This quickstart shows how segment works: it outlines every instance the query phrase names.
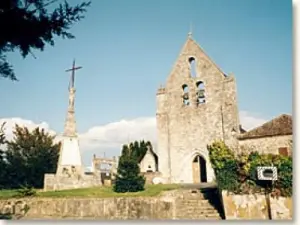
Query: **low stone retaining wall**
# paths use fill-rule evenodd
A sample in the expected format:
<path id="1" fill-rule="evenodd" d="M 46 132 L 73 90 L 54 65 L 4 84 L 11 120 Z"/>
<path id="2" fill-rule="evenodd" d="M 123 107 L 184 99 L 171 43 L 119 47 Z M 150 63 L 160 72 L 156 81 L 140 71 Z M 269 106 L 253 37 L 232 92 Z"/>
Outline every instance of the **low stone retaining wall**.
<path id="1" fill-rule="evenodd" d="M 267 201 L 266 196 L 262 194 L 242 195 L 236 195 L 223 190 L 222 194 L 222 198 L 225 214 L 226 220 L 269 220 L 269 214 Z M 292 198 L 286 198 L 282 197 L 276 198 L 270 197 L 270 206 L 271 216 L 272 220 L 292 220 Z"/>
<path id="2" fill-rule="evenodd" d="M 0 214 L 4 214 L 11 213 L 19 217 L 22 215 L 23 219 L 28 219 L 32 218 L 37 219 L 43 219 L 52 218 L 58 219 L 62 218 L 79 219 L 97 219 L 112 220 L 135 219 L 173 219 L 173 211 L 174 203 L 154 198 L 99 198 L 95 199 L 89 198 L 31 198 L 26 199 L 4 200 L 0 201 Z"/>
<path id="3" fill-rule="evenodd" d="M 292 220 L 293 210 L 293 203 L 292 198 L 288 198 L 281 197 L 277 198 L 270 198 L 270 203 L 272 219 L 277 220 Z"/>
<path id="4" fill-rule="evenodd" d="M 174 219 L 199 220 L 221 220 L 219 212 L 201 192 L 193 192 L 190 190 L 174 190 L 165 192 L 156 197 L 129 197 L 107 198 L 44 198 L 38 197 L 15 199 L 0 200 L 0 216 L 8 214 L 17 219 L 74 219 L 72 220 L 80 219 L 87 220 L 91 219 L 106 220 L 155 220 L 170 220 Z"/>

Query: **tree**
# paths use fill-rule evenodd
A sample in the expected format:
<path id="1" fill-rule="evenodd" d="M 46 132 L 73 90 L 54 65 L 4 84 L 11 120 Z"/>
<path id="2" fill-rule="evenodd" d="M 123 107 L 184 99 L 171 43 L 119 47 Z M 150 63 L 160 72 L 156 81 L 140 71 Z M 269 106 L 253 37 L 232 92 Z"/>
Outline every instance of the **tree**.
<path id="1" fill-rule="evenodd" d="M 48 7 L 59 0 L 0 0 L 0 25 L 1 29 L 0 36 L 0 77 L 8 78 L 12 80 L 18 80 L 11 65 L 7 61 L 6 53 L 19 50 L 24 59 L 29 53 L 33 55 L 32 50 L 35 49 L 42 51 L 44 50 L 46 44 L 54 45 L 54 36 L 70 39 L 75 37 L 70 33 L 68 31 L 73 24 L 84 18 L 83 14 L 91 2 L 84 2 L 73 7 L 70 6 L 67 1 L 61 3 L 51 12 L 48 11 Z"/>
<path id="2" fill-rule="evenodd" d="M 138 165 L 136 161 L 133 159 L 129 157 L 125 157 L 121 159 L 120 160 L 118 168 L 114 187 L 114 191 L 117 192 L 136 192 L 144 190 L 145 180 L 145 178 L 141 175 L 140 174 L 140 170 Z"/>
<path id="3" fill-rule="evenodd" d="M 144 140 L 141 141 L 133 141 L 135 142 L 128 144 L 130 145 L 126 147 L 130 150 L 128 150 L 130 153 L 131 157 L 139 163 L 146 153 L 148 148 L 148 147 L 152 148 L 152 146 L 150 142 L 149 141 L 145 142 Z"/>
<path id="4" fill-rule="evenodd" d="M 132 157 L 132 151 L 128 152 L 128 148 L 125 144 L 122 151 L 126 154 L 122 155 L 121 155 L 118 166 L 114 189 L 115 192 L 135 192 L 144 190 L 145 180 L 145 178 L 141 175 L 140 174 L 140 169 L 138 163 L 136 159 Z"/>
<path id="5" fill-rule="evenodd" d="M 7 122 L 5 122 L 1 124 L 0 129 L 0 146 L 4 144 L 5 142 L 5 138 L 4 127 L 6 123 Z"/>
<path id="6" fill-rule="evenodd" d="M 124 157 L 125 155 L 126 157 L 130 155 L 130 149 L 128 145 L 123 145 L 121 155 L 122 156 Z"/>
<path id="7" fill-rule="evenodd" d="M 43 188 L 44 173 L 55 173 L 56 170 L 60 147 L 60 143 L 54 143 L 55 136 L 52 136 L 43 129 L 37 128 L 30 132 L 27 128 L 16 125 L 13 133 L 14 137 L 12 141 L 6 141 L 6 150 L 4 151 L 4 155 L 6 164 L 5 177 L 7 178 L 5 188 L 19 188 L 23 186 L 38 188 Z"/>
<path id="8" fill-rule="evenodd" d="M 4 127 L 5 123 L 3 123 L 0 128 L 0 190 L 2 187 L 3 189 L 3 185 L 5 182 L 6 177 L 5 176 L 4 171 L 6 171 L 6 163 L 4 157 L 4 152 L 1 148 L 4 145 L 5 141 Z"/>

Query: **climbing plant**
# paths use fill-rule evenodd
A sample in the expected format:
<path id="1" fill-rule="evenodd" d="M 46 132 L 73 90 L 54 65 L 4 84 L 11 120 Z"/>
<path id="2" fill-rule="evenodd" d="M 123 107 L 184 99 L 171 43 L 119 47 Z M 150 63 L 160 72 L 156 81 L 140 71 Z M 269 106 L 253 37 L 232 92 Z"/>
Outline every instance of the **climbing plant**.
<path id="1" fill-rule="evenodd" d="M 229 191 L 235 193 L 252 193 L 264 191 L 268 182 L 259 180 L 257 178 L 257 166 L 277 166 L 278 180 L 274 181 L 271 192 L 273 195 L 280 196 L 292 196 L 292 182 L 293 178 L 292 161 L 292 157 L 272 154 L 259 154 L 256 150 L 248 153 L 235 154 L 230 148 L 220 141 L 217 141 L 208 146 L 209 155 L 212 166 L 215 172 L 217 182 L 219 189 Z"/>

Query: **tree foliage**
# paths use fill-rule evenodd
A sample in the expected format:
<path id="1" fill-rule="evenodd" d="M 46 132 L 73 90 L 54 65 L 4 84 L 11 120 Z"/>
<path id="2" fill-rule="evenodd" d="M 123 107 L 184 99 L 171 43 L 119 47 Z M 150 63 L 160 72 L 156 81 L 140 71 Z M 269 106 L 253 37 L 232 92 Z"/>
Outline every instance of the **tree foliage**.
<path id="1" fill-rule="evenodd" d="M 144 190 L 145 180 L 145 178 L 141 175 L 140 174 L 140 170 L 139 166 L 135 160 L 127 156 L 120 159 L 118 167 L 117 174 L 114 187 L 114 191 L 117 192 L 136 192 Z"/>
<path id="2" fill-rule="evenodd" d="M 292 196 L 292 190 L 293 173 L 292 164 L 292 157 L 272 154 L 260 154 L 256 151 L 250 151 L 250 153 L 243 153 L 236 155 L 222 142 L 214 142 L 212 145 L 208 146 L 210 160 L 215 173 L 218 186 L 221 190 L 226 190 L 235 193 L 251 193 L 264 191 L 270 186 L 270 182 L 258 180 L 257 175 L 257 166 L 277 166 L 278 180 L 274 182 L 271 192 L 272 195 L 281 196 Z"/>
<path id="3" fill-rule="evenodd" d="M 5 175 L 4 171 L 6 171 L 5 155 L 3 150 L 1 149 L 5 143 L 5 136 L 4 129 L 3 129 L 5 125 L 5 123 L 3 123 L 2 125 L 1 123 L 0 132 L 0 189 L 2 183 L 5 179 Z"/>
<path id="4" fill-rule="evenodd" d="M 138 164 L 145 154 L 148 148 L 149 147 L 153 148 L 151 144 L 148 140 L 146 143 L 143 139 L 141 142 L 136 141 L 127 145 L 123 145 L 121 156 L 119 161 L 117 173 L 114 188 L 114 192 L 135 192 L 144 190 L 145 179 L 140 173 L 140 169 Z"/>
<path id="5" fill-rule="evenodd" d="M 66 1 L 57 5 L 53 10 L 49 11 L 49 6 L 53 6 L 53 4 L 62 1 L 56 0 L 0 0 L 0 25 L 1 29 L 0 36 L 0 76 L 13 80 L 17 80 L 17 79 L 12 67 L 7 60 L 6 53 L 18 50 L 24 58 L 35 49 L 38 50 L 43 51 L 47 44 L 54 46 L 54 36 L 70 39 L 75 38 L 69 31 L 72 25 L 84 18 L 83 14 L 91 2 L 84 2 L 73 7 Z"/>
<path id="6" fill-rule="evenodd" d="M 55 173 L 59 154 L 60 143 L 54 143 L 55 136 L 52 136 L 43 129 L 39 129 L 38 127 L 32 131 L 29 131 L 28 128 L 16 125 L 13 134 L 14 136 L 12 141 L 5 141 L 6 150 L 2 151 L 2 155 L 0 163 L 0 167 L 5 168 L 0 170 L 0 188 L 20 188 L 24 187 L 43 188 L 44 173 Z"/>

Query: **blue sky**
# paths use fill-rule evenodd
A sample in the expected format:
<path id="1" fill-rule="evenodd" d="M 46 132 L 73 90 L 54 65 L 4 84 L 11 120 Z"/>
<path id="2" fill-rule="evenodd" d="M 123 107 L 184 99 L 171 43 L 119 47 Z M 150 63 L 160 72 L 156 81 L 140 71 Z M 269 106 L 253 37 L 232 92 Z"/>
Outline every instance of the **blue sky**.
<path id="1" fill-rule="evenodd" d="M 75 85 L 77 89 L 76 112 L 79 133 L 87 132 L 92 127 L 101 126 L 122 120 L 130 120 L 154 117 L 156 108 L 155 93 L 160 84 L 164 84 L 169 73 L 186 39 L 191 21 L 193 25 L 193 37 L 222 70 L 226 73 L 234 72 L 237 80 L 239 110 L 263 119 L 269 119 L 283 113 L 292 113 L 292 10 L 292 1 L 254 0 L 163 0 L 126 0 L 94 0 L 86 15 L 86 18 L 72 27 L 71 31 L 77 38 L 73 40 L 57 39 L 55 47 L 48 46 L 44 52 L 34 52 L 37 59 L 29 56 L 24 60 L 16 53 L 10 54 L 9 58 L 20 81 L 14 82 L 0 79 L 0 93 L 3 97 L 0 118 L 10 118 L 17 117 L 38 123 L 45 122 L 56 132 L 62 132 L 68 100 L 68 90 L 69 74 L 63 72 L 70 67 L 74 58 L 83 69 L 79 70 L 75 79 Z M 72 0 L 72 4 L 82 1 Z"/>

